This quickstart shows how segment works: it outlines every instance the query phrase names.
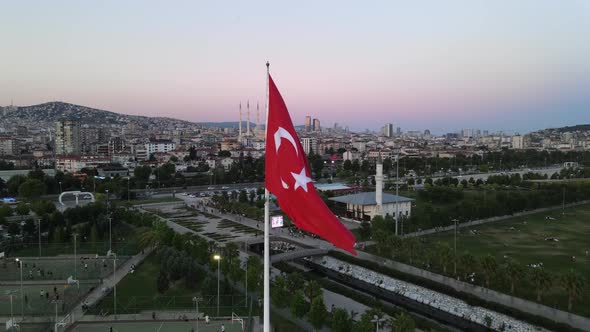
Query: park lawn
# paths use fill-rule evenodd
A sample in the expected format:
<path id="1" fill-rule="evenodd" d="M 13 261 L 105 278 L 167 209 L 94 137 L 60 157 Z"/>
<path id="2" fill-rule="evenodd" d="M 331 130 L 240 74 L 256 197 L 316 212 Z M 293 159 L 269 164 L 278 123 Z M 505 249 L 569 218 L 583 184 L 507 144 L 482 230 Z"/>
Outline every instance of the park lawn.
<path id="1" fill-rule="evenodd" d="M 573 312 L 590 317 L 590 256 L 585 253 L 590 247 L 590 205 L 565 209 L 565 215 L 560 211 L 540 213 L 524 217 L 517 217 L 498 222 L 461 229 L 457 236 L 457 251 L 459 255 L 467 251 L 479 258 L 489 254 L 494 256 L 500 265 L 508 258 L 513 259 L 523 265 L 542 263 L 547 272 L 557 276 L 573 269 L 586 278 L 586 285 L 584 293 L 578 301 L 574 303 Z M 566 310 L 567 297 L 558 280 L 543 297 L 543 304 Z M 453 247 L 454 235 L 452 231 L 423 237 L 427 242 L 432 244 L 437 242 L 446 243 Z M 535 300 L 535 289 L 525 281 L 517 287 L 517 296 Z M 547 238 L 558 238 L 558 242 L 544 240 Z M 545 220 L 548 215 L 556 220 Z M 506 292 L 501 285 L 500 290 Z M 576 258 L 574 262 L 572 255 Z"/>

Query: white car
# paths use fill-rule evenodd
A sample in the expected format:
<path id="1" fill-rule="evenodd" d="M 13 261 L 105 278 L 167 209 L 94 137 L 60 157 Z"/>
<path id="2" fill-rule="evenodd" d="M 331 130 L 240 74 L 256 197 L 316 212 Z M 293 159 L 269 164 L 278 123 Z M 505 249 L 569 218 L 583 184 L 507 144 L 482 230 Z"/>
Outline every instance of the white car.
<path id="1" fill-rule="evenodd" d="M 226 190 L 230 188 L 226 186 L 221 186 L 223 187 L 220 189 Z"/>
<path id="2" fill-rule="evenodd" d="M 196 198 L 196 196 L 192 194 L 190 194 L 189 197 L 192 198 Z"/>
<path id="3" fill-rule="evenodd" d="M 210 186 L 206 189 L 211 190 L 215 189 L 215 187 L 211 186 Z"/>

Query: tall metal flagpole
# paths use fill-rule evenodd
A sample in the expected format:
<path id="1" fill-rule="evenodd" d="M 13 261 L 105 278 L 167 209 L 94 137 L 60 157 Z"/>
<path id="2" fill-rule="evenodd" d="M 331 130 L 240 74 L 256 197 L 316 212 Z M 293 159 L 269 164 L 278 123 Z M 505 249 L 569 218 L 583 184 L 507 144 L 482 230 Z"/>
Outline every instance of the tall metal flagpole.
<path id="1" fill-rule="evenodd" d="M 264 304 L 263 315 L 264 313 L 263 328 L 263 332 L 270 332 L 270 256 L 269 233 L 270 229 L 269 220 L 269 192 L 265 185 L 265 195 L 264 218 L 264 295 Z M 267 60 L 266 65 L 267 69 L 266 84 L 266 117 L 265 134 L 268 129 L 269 101 L 269 63 Z M 266 139 L 266 133 L 265 135 L 265 141 Z"/>

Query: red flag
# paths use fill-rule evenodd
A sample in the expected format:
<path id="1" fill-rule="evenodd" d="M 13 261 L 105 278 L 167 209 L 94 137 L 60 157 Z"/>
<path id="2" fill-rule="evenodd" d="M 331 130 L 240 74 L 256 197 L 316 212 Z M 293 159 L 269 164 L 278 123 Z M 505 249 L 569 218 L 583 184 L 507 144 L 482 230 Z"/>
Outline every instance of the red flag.
<path id="1" fill-rule="evenodd" d="M 294 128 L 284 101 L 272 79 L 269 74 L 269 104 L 266 134 L 266 147 L 265 166 L 266 170 L 265 183 L 266 188 L 277 197 L 280 208 L 293 220 L 297 227 L 317 235 L 339 247 L 356 255 L 354 248 L 355 239 L 353 235 L 333 214 L 325 204 L 317 192 L 312 182 L 310 168 L 302 146 Z"/>

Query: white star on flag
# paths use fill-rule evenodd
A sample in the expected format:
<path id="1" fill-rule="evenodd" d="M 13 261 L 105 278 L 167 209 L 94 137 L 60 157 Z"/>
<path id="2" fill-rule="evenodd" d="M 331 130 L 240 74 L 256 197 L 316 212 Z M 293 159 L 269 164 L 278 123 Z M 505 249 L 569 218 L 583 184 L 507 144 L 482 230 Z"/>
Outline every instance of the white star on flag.
<path id="1" fill-rule="evenodd" d="M 307 183 L 312 182 L 312 179 L 306 176 L 305 168 L 304 166 L 299 174 L 292 172 L 291 173 L 294 179 L 295 179 L 295 183 L 294 190 L 297 190 L 298 187 L 302 187 L 306 192 L 308 192 L 307 185 Z"/>

